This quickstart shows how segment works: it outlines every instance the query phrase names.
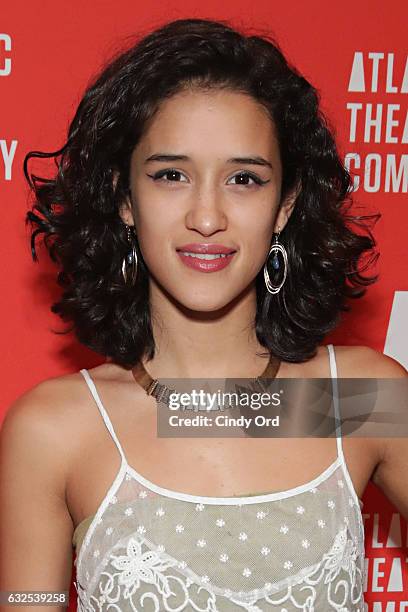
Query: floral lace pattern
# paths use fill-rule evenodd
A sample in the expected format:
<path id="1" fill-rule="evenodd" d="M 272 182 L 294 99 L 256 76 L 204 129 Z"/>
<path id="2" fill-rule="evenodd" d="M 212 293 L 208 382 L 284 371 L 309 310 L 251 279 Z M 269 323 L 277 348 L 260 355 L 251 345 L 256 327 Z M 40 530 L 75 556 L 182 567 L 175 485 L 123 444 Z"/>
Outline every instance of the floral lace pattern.
<path id="1" fill-rule="evenodd" d="M 222 612 L 241 609 L 256 612 L 275 610 L 290 612 L 295 610 L 352 612 L 363 611 L 364 557 L 364 533 L 361 512 L 356 498 L 345 484 L 343 463 L 338 462 L 318 484 L 288 498 L 245 504 L 238 499 L 234 505 L 221 506 L 216 504 L 188 503 L 161 495 L 138 482 L 125 466 L 118 475 L 118 479 L 95 516 L 81 546 L 77 560 L 77 575 L 78 609 L 87 612 L 110 610 L 165 610 L 177 612 L 183 610 Z"/>
<path id="2" fill-rule="evenodd" d="M 121 555 L 111 553 L 105 562 L 95 594 L 88 596 L 85 590 L 78 585 L 78 609 L 83 612 L 108 609 L 122 610 L 127 609 L 137 610 L 142 609 L 178 611 L 183 610 L 196 610 L 212 612 L 240 608 L 252 612 L 261 612 L 265 610 L 299 610 L 310 612 L 315 610 L 345 612 L 363 612 L 363 582 L 362 561 L 358 543 L 349 534 L 346 525 L 337 534 L 329 551 L 324 554 L 320 562 L 291 578 L 284 587 L 266 582 L 261 589 L 250 592 L 233 592 L 229 589 L 224 589 L 222 595 L 217 595 L 210 584 L 196 576 L 181 563 L 162 551 L 151 550 L 142 536 L 130 537 Z M 199 600 L 191 588 L 192 584 L 198 586 Z M 323 592 L 326 597 L 323 604 Z M 129 604 L 123 608 L 123 602 Z"/>

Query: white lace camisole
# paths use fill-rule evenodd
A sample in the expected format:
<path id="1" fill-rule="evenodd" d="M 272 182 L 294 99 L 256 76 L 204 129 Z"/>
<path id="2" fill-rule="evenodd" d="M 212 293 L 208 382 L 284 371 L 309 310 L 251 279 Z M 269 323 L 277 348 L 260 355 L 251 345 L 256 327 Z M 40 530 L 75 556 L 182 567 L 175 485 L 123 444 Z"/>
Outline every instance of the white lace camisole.
<path id="1" fill-rule="evenodd" d="M 221 612 L 244 610 L 250 611 L 309 612 L 364 612 L 364 529 L 359 500 L 348 470 L 342 448 L 335 354 L 333 345 L 328 345 L 333 392 L 334 415 L 337 428 L 337 458 L 322 473 L 307 483 L 285 491 L 245 496 L 211 497 L 187 494 L 164 488 L 150 481 L 130 466 L 94 384 L 86 368 L 81 371 L 109 432 L 119 451 L 122 461 L 119 471 L 87 528 L 75 561 L 78 611 L 178 611 Z"/>

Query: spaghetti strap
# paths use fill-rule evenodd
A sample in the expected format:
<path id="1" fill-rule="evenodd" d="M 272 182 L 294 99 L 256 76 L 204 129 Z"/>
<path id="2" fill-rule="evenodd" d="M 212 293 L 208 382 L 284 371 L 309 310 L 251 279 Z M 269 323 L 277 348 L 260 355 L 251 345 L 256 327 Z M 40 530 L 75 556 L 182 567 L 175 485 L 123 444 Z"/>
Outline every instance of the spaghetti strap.
<path id="1" fill-rule="evenodd" d="M 338 457 L 342 460 L 343 464 L 345 462 L 343 450 L 342 446 L 341 423 L 339 404 L 338 388 L 337 379 L 338 378 L 337 367 L 335 356 L 335 352 L 333 344 L 329 344 L 327 347 L 329 352 L 330 368 L 332 384 L 334 409 L 335 427 Z"/>
<path id="2" fill-rule="evenodd" d="M 114 442 L 117 447 L 122 458 L 122 463 L 127 463 L 126 457 L 115 432 L 111 421 L 106 410 L 103 405 L 95 385 L 87 369 L 81 369 L 80 372 L 83 376 L 94 399 L 104 422 Z"/>

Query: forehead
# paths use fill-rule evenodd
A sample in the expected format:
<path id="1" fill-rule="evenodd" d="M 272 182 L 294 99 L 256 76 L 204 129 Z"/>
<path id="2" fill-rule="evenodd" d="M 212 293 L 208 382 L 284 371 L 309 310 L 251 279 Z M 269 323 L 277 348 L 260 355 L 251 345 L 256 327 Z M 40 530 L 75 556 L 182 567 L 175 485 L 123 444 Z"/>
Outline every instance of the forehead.
<path id="1" fill-rule="evenodd" d="M 279 154 L 275 126 L 266 109 L 258 102 L 247 94 L 223 90 L 187 90 L 178 93 L 162 102 L 139 143 L 137 149 L 143 154 L 150 154 L 158 149 L 171 151 L 208 153 L 221 157 L 230 157 L 232 153 L 236 154 L 241 153 L 246 155 L 250 153 L 272 157 Z"/>

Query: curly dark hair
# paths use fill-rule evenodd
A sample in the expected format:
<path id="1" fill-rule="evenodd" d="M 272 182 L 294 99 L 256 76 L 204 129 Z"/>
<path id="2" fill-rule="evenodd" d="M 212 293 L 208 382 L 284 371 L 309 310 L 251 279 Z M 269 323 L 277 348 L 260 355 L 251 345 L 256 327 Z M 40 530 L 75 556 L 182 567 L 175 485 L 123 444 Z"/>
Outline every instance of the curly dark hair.
<path id="1" fill-rule="evenodd" d="M 368 221 L 380 218 L 380 213 L 363 216 L 350 215 L 352 179 L 339 157 L 331 127 L 319 108 L 319 93 L 285 58 L 279 46 L 269 34 L 245 36 L 224 22 L 204 19 L 180 19 L 166 24 L 138 40 L 136 44 L 112 60 L 86 90 L 69 128 L 66 144 L 57 151 L 45 153 L 33 151 L 26 156 L 23 171 L 36 198 L 25 222 L 31 224 L 31 248 L 34 261 L 38 261 L 35 248 L 36 236 L 41 233 L 50 257 L 60 268 L 56 280 L 63 290 L 60 299 L 50 309 L 72 325 L 62 333 L 74 331 L 80 342 L 124 367 L 133 367 L 142 357 L 153 358 L 155 349 L 148 296 L 148 270 L 138 249 L 139 267 L 137 285 L 124 283 L 120 266 L 129 249 L 125 225 L 118 212 L 129 191 L 129 175 L 131 154 L 162 101 L 188 87 L 224 89 L 248 94 L 266 108 L 276 127 L 282 164 L 282 199 L 295 185 L 299 186 L 294 209 L 283 235 L 289 263 L 287 279 L 279 294 L 272 295 L 267 291 L 261 270 L 256 279 L 257 310 L 254 323 L 258 341 L 269 351 L 283 361 L 302 362 L 314 357 L 318 343 L 338 324 L 341 311 L 351 309 L 346 298 L 362 296 L 378 276 L 362 276 L 362 272 L 378 258 Z M 29 159 L 38 158 L 55 158 L 57 169 L 52 179 L 36 176 L 28 171 Z M 271 282 L 278 285 L 280 271 L 270 269 Z M 353 223 L 363 231 L 357 233 L 350 228 Z M 368 261 L 363 265 L 360 260 L 368 254 Z M 113 176 L 119 177 L 114 187 Z"/>

